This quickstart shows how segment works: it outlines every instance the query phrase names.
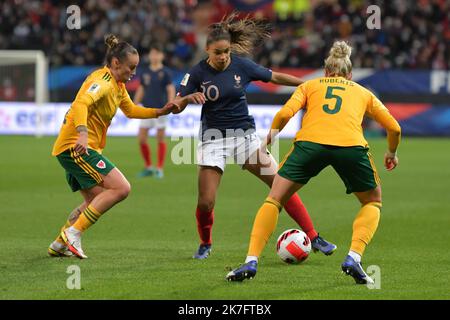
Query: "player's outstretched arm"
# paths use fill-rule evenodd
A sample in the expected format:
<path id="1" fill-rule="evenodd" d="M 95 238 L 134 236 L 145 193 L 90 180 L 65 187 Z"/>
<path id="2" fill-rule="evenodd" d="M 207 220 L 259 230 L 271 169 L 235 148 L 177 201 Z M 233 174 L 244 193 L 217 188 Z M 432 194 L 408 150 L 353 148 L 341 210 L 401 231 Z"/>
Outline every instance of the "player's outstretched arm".
<path id="1" fill-rule="evenodd" d="M 168 103 L 162 108 L 148 108 L 136 105 L 130 98 L 127 92 L 121 102 L 120 107 L 124 114 L 129 118 L 145 119 L 152 118 L 156 118 L 162 115 L 164 115 L 169 113 L 177 107 L 173 104 Z"/>
<path id="2" fill-rule="evenodd" d="M 178 110 L 178 105 L 176 105 L 173 101 L 165 104 L 162 108 L 158 109 L 155 109 L 156 115 L 157 117 L 169 114 L 174 111 Z"/>
<path id="3" fill-rule="evenodd" d="M 177 95 L 173 102 L 177 107 L 177 109 L 173 110 L 172 113 L 177 114 L 183 111 L 189 103 L 194 104 L 198 104 L 202 105 L 206 102 L 206 98 L 203 93 L 199 92 L 195 92 L 195 93 L 190 94 L 183 97 Z"/>
<path id="4" fill-rule="evenodd" d="M 284 73 L 276 72 L 272 72 L 272 77 L 270 81 L 271 82 L 275 84 L 290 86 L 298 86 L 300 85 L 305 82 L 301 79 L 292 75 L 291 75 Z"/>

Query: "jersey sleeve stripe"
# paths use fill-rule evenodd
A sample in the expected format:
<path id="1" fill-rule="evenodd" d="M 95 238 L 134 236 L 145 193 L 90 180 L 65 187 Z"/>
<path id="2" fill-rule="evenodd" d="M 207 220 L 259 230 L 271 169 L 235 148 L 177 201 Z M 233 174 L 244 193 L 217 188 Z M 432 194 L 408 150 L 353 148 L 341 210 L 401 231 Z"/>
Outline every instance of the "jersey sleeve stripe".
<path id="1" fill-rule="evenodd" d="M 107 72 L 103 75 L 102 79 L 106 81 L 110 81 L 111 77 L 111 75 Z"/>

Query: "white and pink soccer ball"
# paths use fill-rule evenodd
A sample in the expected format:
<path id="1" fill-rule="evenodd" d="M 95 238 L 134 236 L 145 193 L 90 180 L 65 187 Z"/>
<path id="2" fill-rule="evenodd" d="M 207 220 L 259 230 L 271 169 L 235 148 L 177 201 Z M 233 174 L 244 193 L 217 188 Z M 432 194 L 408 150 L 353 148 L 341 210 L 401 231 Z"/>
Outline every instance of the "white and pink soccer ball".
<path id="1" fill-rule="evenodd" d="M 285 262 L 291 264 L 297 264 L 302 262 L 308 257 L 311 250 L 311 242 L 309 238 L 303 231 L 296 229 L 290 229 L 285 231 L 278 237 L 277 244 L 277 253 L 280 258 Z"/>

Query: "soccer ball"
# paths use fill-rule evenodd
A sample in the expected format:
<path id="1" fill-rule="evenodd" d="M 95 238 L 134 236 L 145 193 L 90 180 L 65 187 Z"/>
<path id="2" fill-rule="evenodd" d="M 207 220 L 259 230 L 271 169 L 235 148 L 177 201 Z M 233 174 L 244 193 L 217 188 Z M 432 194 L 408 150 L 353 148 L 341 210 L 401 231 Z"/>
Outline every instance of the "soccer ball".
<path id="1" fill-rule="evenodd" d="M 311 250 L 311 242 L 309 238 L 303 231 L 296 229 L 290 229 L 285 231 L 278 237 L 277 244 L 277 253 L 280 258 L 285 262 L 291 264 L 295 264 L 300 263 L 308 257 Z"/>

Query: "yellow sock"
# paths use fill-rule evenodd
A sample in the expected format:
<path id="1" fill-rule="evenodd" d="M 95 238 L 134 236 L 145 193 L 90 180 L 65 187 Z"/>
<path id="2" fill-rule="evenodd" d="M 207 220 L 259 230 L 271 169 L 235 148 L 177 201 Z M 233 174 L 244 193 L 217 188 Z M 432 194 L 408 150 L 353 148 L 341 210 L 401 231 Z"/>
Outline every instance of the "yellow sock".
<path id="1" fill-rule="evenodd" d="M 267 198 L 262 206 L 259 210 L 255 218 L 251 234 L 249 248 L 247 256 L 254 256 L 259 257 L 263 250 L 268 240 L 276 227 L 279 213 L 282 207 L 280 203 L 273 199 Z"/>
<path id="2" fill-rule="evenodd" d="M 64 245 L 65 243 L 60 234 L 59 234 L 55 240 L 56 241 Z M 69 220 L 65 223 L 65 225 L 61 228 L 61 232 L 62 231 L 67 228 L 71 226 L 71 224 Z"/>
<path id="3" fill-rule="evenodd" d="M 62 231 L 67 228 L 71 226 L 72 224 L 68 219 L 65 224 L 61 229 L 61 231 Z"/>
<path id="4" fill-rule="evenodd" d="M 82 232 L 83 232 L 93 225 L 98 219 L 101 215 L 97 210 L 90 205 L 80 214 L 80 216 L 79 217 L 73 225 L 73 227 Z"/>
<path id="5" fill-rule="evenodd" d="M 353 232 L 351 246 L 350 250 L 354 251 L 362 256 L 366 247 L 369 243 L 377 229 L 380 217 L 380 213 L 381 203 L 377 202 L 371 202 L 361 207 L 359 212 L 355 218 L 353 225 Z"/>

